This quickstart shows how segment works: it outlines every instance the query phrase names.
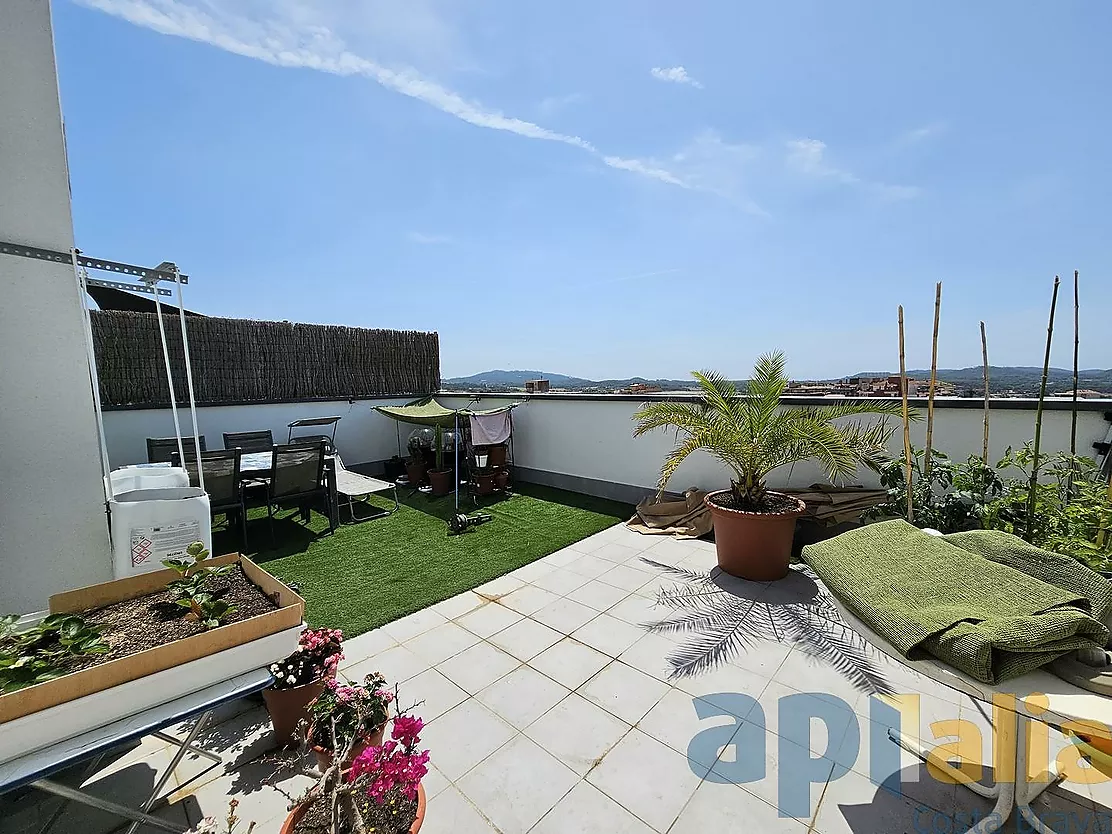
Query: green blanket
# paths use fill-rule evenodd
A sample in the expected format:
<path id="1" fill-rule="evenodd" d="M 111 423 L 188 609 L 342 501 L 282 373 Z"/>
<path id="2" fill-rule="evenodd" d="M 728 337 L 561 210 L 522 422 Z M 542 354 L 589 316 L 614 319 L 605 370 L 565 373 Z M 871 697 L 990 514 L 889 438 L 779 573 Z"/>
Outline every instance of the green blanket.
<path id="1" fill-rule="evenodd" d="M 1032 575 L 1040 571 L 1050 580 L 1050 570 L 1040 568 L 1036 554 L 1014 547 L 1015 537 L 986 530 L 971 539 L 944 539 L 926 534 L 900 519 L 865 526 L 803 549 L 803 558 L 829 589 L 859 618 L 905 656 L 914 659 L 928 653 L 983 682 L 993 684 L 1024 674 L 1074 649 L 1103 646 L 1109 631 L 1091 614 L 1110 604 L 1107 587 L 1100 589 L 1086 576 L 1092 572 L 1072 559 L 1052 566 L 1065 575 L 1051 584 Z M 1097 588 L 1095 604 L 1080 589 L 1091 586 Z M 1015 565 L 1028 565 L 1028 573 Z"/>

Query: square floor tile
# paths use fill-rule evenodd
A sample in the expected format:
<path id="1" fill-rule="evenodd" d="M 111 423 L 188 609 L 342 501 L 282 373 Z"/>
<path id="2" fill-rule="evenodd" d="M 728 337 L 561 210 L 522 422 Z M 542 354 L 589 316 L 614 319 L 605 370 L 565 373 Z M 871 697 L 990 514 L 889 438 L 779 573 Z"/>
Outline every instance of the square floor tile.
<path id="1" fill-rule="evenodd" d="M 726 663 L 722 663 L 711 669 L 688 676 L 672 678 L 671 683 L 678 688 L 690 694 L 731 709 L 736 702 L 735 694 L 746 695 L 758 701 L 769 683 L 767 679 L 751 671 Z"/>
<path id="2" fill-rule="evenodd" d="M 605 614 L 600 615 L 572 633 L 574 638 L 612 657 L 617 657 L 636 642 L 645 634 L 644 630 Z"/>
<path id="3" fill-rule="evenodd" d="M 466 591 L 432 606 L 433 610 L 450 620 L 455 619 L 483 605 L 485 601 L 483 598 L 471 591 Z"/>
<path id="4" fill-rule="evenodd" d="M 704 772 L 684 757 L 665 745 L 634 729 L 615 745 L 587 777 L 589 782 L 659 832 L 667 831 L 694 793 Z"/>
<path id="5" fill-rule="evenodd" d="M 596 580 L 588 582 L 567 596 L 600 612 L 605 611 L 628 596 L 628 592 L 614 586 Z"/>
<path id="6" fill-rule="evenodd" d="M 479 637 L 453 622 L 447 622 L 405 642 L 405 647 L 432 665 L 442 662 L 479 642 Z"/>
<path id="7" fill-rule="evenodd" d="M 640 628 L 648 623 L 658 621 L 666 618 L 670 611 L 662 607 L 658 607 L 654 601 L 635 594 L 631 594 L 604 613 Z M 605 582 L 605 575 L 599 580 Z"/>
<path id="8" fill-rule="evenodd" d="M 403 707 L 412 704 L 421 703 L 413 711 L 420 715 L 427 723 L 461 703 L 468 698 L 468 694 L 435 669 L 430 669 L 410 679 L 400 693 Z"/>
<path id="9" fill-rule="evenodd" d="M 510 672 L 520 665 L 520 661 L 486 642 L 480 642 L 438 665 L 436 669 L 447 678 L 467 692 L 474 694 Z"/>
<path id="10" fill-rule="evenodd" d="M 630 724 L 635 724 L 671 689 L 665 684 L 615 660 L 578 689 L 579 694 Z"/>
<path id="11" fill-rule="evenodd" d="M 496 602 L 488 602 L 480 607 L 457 619 L 456 623 L 480 637 L 486 638 L 521 620 L 525 616 Z"/>
<path id="12" fill-rule="evenodd" d="M 714 765 L 723 749 L 728 747 L 740 723 L 740 719 L 729 715 L 712 714 L 719 712 L 711 707 L 712 716 L 706 719 L 700 718 L 696 708 L 696 699 L 684 692 L 673 689 L 666 693 L 648 713 L 637 724 L 638 729 L 709 770 Z M 712 750 L 697 745 L 691 746 L 692 740 L 701 732 L 716 727 L 724 727 L 721 737 L 722 745 Z"/>
<path id="13" fill-rule="evenodd" d="M 613 563 L 590 554 L 584 554 L 579 558 L 569 563 L 566 567 L 566 569 L 583 576 L 588 579 L 594 579 L 606 572 L 614 567 Z"/>
<path id="14" fill-rule="evenodd" d="M 580 781 L 532 830 L 532 834 L 609 834 L 656 834 L 650 828 L 589 783 Z"/>
<path id="15" fill-rule="evenodd" d="M 562 596 L 570 593 L 588 582 L 587 578 L 569 570 L 555 569 L 533 582 L 536 586 Z"/>
<path id="16" fill-rule="evenodd" d="M 532 659 L 528 664 L 570 689 L 575 690 L 612 661 L 610 657 L 571 638 L 565 638 Z"/>
<path id="17" fill-rule="evenodd" d="M 775 673 L 774 680 L 800 692 L 817 693 L 838 697 L 854 709 L 860 701 L 866 699 L 871 692 L 827 661 L 796 647 L 785 659 Z"/>
<path id="18" fill-rule="evenodd" d="M 828 783 L 818 806 L 814 819 L 813 830 L 822 834 L 848 834 L 866 831 L 887 832 L 915 832 L 924 830 L 922 821 L 926 820 L 934 831 L 936 810 L 925 804 L 875 785 L 866 777 L 852 771 Z M 963 831 L 974 823 L 974 819 L 951 829 L 949 819 L 944 819 L 944 826 L 936 829 L 946 831 Z M 986 807 L 970 793 L 969 797 L 969 809 Z M 1031 831 L 1030 826 L 1020 830 Z"/>
<path id="19" fill-rule="evenodd" d="M 614 542 L 608 542 L 597 548 L 592 551 L 591 555 L 601 558 L 616 564 L 622 564 L 635 557 L 641 552 L 638 549 Z"/>
<path id="20" fill-rule="evenodd" d="M 437 626 L 447 622 L 447 618 L 430 608 L 427 608 L 382 626 L 382 630 L 397 642 L 402 643 Z"/>
<path id="21" fill-rule="evenodd" d="M 570 694 L 569 690 L 542 674 L 527 666 L 522 666 L 489 686 L 476 695 L 477 699 L 506 721 L 519 729 L 525 728 Z"/>
<path id="22" fill-rule="evenodd" d="M 787 644 L 766 640 L 759 640 L 741 648 L 728 662 L 732 665 L 754 672 L 766 679 L 775 679 L 777 671 L 784 660 L 792 651 L 792 647 Z"/>
<path id="23" fill-rule="evenodd" d="M 533 613 L 532 618 L 564 634 L 569 634 L 588 622 L 596 616 L 597 612 L 587 606 L 568 598 L 560 598 Z"/>
<path id="24" fill-rule="evenodd" d="M 631 593 L 655 578 L 653 574 L 625 564 L 618 564 L 597 577 L 599 581 L 624 589 Z"/>
<path id="25" fill-rule="evenodd" d="M 431 752 L 431 759 L 438 769 L 449 779 L 455 781 L 516 734 L 513 728 L 474 699 L 468 699 L 458 706 L 429 723 L 422 733 L 422 745 Z"/>
<path id="26" fill-rule="evenodd" d="M 531 583 L 549 573 L 555 568 L 551 565 L 537 560 L 521 567 L 511 572 L 511 576 L 526 583 Z"/>
<path id="27" fill-rule="evenodd" d="M 759 709 L 755 706 L 745 719 L 753 723 L 762 723 L 770 731 L 784 737 L 822 756 L 838 756 L 848 728 L 860 719 L 845 703 L 834 697 L 819 693 L 799 693 L 772 680 L 758 699 Z M 787 718 L 793 715 L 810 716 L 808 721 L 795 720 L 788 722 Z M 714 696 L 707 696 L 708 701 Z"/>
<path id="28" fill-rule="evenodd" d="M 497 834 L 496 828 L 453 786 L 449 785 L 434 798 L 429 798 L 424 822 L 421 829 L 422 834 Z"/>
<path id="29" fill-rule="evenodd" d="M 571 694 L 529 726 L 524 733 L 580 776 L 586 775 L 605 754 L 612 747 L 631 729 L 629 725 L 576 694 Z"/>
<path id="30" fill-rule="evenodd" d="M 643 557 L 665 564 L 674 565 L 698 552 L 697 548 L 693 546 L 689 540 L 661 536 L 643 553 Z"/>
<path id="31" fill-rule="evenodd" d="M 582 551 L 576 550 L 569 547 L 555 552 L 543 558 L 541 561 L 554 567 L 564 567 L 571 562 L 580 558 L 584 555 Z"/>
<path id="32" fill-rule="evenodd" d="M 382 627 L 351 638 L 345 638 L 342 645 L 344 658 L 340 665 L 341 670 L 378 654 L 399 644 Z"/>
<path id="33" fill-rule="evenodd" d="M 654 633 L 647 633 L 620 655 L 618 659 L 631 666 L 662 681 L 675 684 L 671 679 L 673 668 L 667 659 L 668 655 L 676 649 L 676 644 L 667 638 Z"/>
<path id="34" fill-rule="evenodd" d="M 424 788 L 426 795 L 426 799 L 430 800 L 449 787 L 451 784 L 448 780 L 435 766 L 430 763 L 427 767 L 426 775 L 422 778 L 421 783 Z"/>
<path id="35" fill-rule="evenodd" d="M 536 586 L 527 585 L 500 598 L 499 603 L 524 615 L 529 615 L 559 598 L 557 595 Z"/>
<path id="36" fill-rule="evenodd" d="M 474 589 L 475 592 L 489 599 L 495 600 L 516 590 L 524 586 L 526 583 L 510 575 L 504 575 L 479 586 Z"/>
<path id="37" fill-rule="evenodd" d="M 525 834 L 566 795 L 578 780 L 577 775 L 526 737 L 519 736 L 499 750 L 457 783 L 457 787 L 505 834 Z"/>
<path id="38" fill-rule="evenodd" d="M 372 672 L 381 671 L 390 684 L 401 683 L 429 668 L 432 664 L 403 646 L 398 645 L 345 669 L 344 674 L 352 680 L 360 680 Z"/>
<path id="39" fill-rule="evenodd" d="M 530 619 L 524 619 L 492 636 L 488 641 L 521 660 L 527 661 L 562 639 L 563 635 L 552 629 Z"/>
<path id="40" fill-rule="evenodd" d="M 794 819 L 780 817 L 776 808 L 736 786 L 704 782 L 699 787 L 670 830 L 670 834 L 704 834 L 708 832 L 737 832 L 750 831 L 771 834 L 805 834 L 808 826 Z"/>

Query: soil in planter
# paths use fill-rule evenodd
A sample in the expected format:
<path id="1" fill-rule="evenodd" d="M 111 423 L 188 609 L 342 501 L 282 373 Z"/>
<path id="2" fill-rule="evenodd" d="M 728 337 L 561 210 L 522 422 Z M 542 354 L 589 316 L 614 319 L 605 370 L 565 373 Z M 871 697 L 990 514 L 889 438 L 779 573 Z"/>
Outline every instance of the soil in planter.
<path id="1" fill-rule="evenodd" d="M 189 616 L 189 611 L 175 603 L 168 589 L 151 594 L 78 613 L 90 624 L 100 626 L 103 637 L 110 647 L 107 653 L 85 657 L 71 671 L 81 670 L 201 633 L 206 630 Z M 230 624 L 273 611 L 278 607 L 264 592 L 248 579 L 241 566 L 237 564 L 235 570 L 223 576 L 208 578 L 204 590 L 236 607 L 236 611 L 222 623 Z"/>
<path id="2" fill-rule="evenodd" d="M 310 807 L 294 829 L 294 834 L 330 834 L 330 797 L 326 796 L 318 800 Z M 408 832 L 416 815 L 418 804 L 417 799 L 411 800 L 401 798 L 398 802 L 397 809 L 399 819 L 410 819 L 410 823 L 393 831 L 384 831 L 380 828 L 376 830 L 376 834 L 380 831 L 384 834 L 404 834 Z M 338 830 L 346 834 L 354 830 L 346 821 L 342 820 Z"/>
<path id="3" fill-rule="evenodd" d="M 709 500 L 716 506 L 726 509 L 755 513 L 765 513 L 772 514 L 798 511 L 798 502 L 793 497 L 778 494 L 766 493 L 765 499 L 759 505 L 748 502 L 738 502 L 731 490 L 724 493 L 712 496 Z"/>

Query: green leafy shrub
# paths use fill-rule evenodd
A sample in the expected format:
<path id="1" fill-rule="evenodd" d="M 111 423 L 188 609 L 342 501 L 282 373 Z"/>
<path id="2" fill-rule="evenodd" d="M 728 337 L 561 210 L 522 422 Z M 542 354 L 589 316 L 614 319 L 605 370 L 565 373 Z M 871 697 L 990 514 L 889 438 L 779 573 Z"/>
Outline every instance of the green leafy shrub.
<path id="1" fill-rule="evenodd" d="M 72 614 L 58 614 L 49 616 L 36 626 L 20 631 L 16 630 L 19 614 L 0 615 L 0 693 L 7 693 L 60 677 L 80 667 L 82 659 L 107 652 L 109 647 L 102 637 L 99 627 L 89 625 L 82 617 Z"/>
<path id="2" fill-rule="evenodd" d="M 167 587 L 176 604 L 188 609 L 206 630 L 217 627 L 237 610 L 235 606 L 215 597 L 204 589 L 209 579 L 228 574 L 236 568 L 231 564 L 213 568 L 201 564 L 209 558 L 209 551 L 205 549 L 202 542 L 198 541 L 188 546 L 186 559 L 164 559 L 162 564 L 178 572 L 179 578 L 168 583 Z"/>

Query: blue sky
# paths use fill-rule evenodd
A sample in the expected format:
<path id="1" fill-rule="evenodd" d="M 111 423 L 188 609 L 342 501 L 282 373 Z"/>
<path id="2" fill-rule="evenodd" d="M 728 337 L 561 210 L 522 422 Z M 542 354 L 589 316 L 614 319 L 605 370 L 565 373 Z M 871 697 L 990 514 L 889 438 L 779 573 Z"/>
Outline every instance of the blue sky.
<path id="1" fill-rule="evenodd" d="M 796 377 L 828 376 L 897 366 L 896 306 L 905 305 L 910 366 L 929 365 L 934 282 L 944 281 L 941 366 L 979 364 L 978 320 L 986 320 L 992 364 L 1040 365 L 1052 277 L 1082 271 L 1082 367 L 1112 366 L 1109 208 L 1112 168 L 1108 161 L 1111 5 L 1103 3 L 642 2 L 521 3 L 501 0 L 54 0 L 55 30 L 78 245 L 92 254 L 143 263 L 173 260 L 192 276 L 188 304 L 213 315 L 439 331 L 445 377 L 497 367 L 538 369 L 589 377 L 678 376 L 701 366 L 743 376 L 759 352 L 782 348 Z M 1068 367 L 1070 287 L 1053 362 Z"/>

